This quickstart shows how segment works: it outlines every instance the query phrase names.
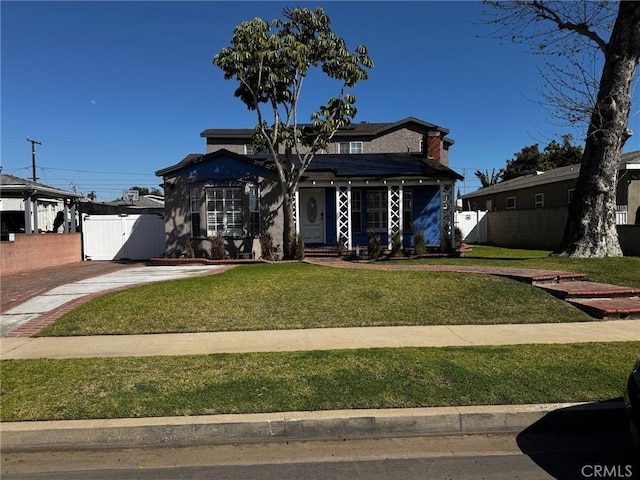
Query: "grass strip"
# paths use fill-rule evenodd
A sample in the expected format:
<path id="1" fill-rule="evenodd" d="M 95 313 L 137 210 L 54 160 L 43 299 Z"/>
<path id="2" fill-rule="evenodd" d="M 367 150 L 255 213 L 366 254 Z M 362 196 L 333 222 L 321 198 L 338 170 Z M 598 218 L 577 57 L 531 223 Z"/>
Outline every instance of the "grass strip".
<path id="1" fill-rule="evenodd" d="M 239 266 L 221 274 L 143 286 L 102 296 L 71 311 L 40 332 L 37 336 L 49 336 L 255 330 L 371 326 L 568 322 L 591 321 L 591 317 L 572 306 L 534 287 L 511 280 L 483 275 L 437 272 L 386 271 L 340 269 L 304 264 L 288 263 Z"/>
<path id="2" fill-rule="evenodd" d="M 136 417 L 375 408 L 396 408 L 464 405 L 599 401 L 621 396 L 632 364 L 640 352 L 640 342 L 619 342 L 560 345 L 534 345 L 487 347 L 369 349 L 289 353 L 237 354 L 173 357 L 16 360 L 0 361 L 2 374 L 1 421 L 16 421 Z"/>

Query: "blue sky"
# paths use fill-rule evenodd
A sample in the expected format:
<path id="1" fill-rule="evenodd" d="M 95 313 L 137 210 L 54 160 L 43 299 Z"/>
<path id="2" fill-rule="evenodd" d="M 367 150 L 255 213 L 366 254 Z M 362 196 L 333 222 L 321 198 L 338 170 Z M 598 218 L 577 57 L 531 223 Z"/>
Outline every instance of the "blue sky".
<path id="1" fill-rule="evenodd" d="M 502 168 L 521 148 L 538 142 L 541 146 L 567 132 L 581 140 L 583 132 L 556 125 L 535 96 L 541 82 L 537 69 L 541 61 L 522 45 L 501 44 L 490 36 L 492 29 L 482 22 L 484 6 L 478 1 L 352 2 L 110 2 L 53 2 L 1 1 L 1 160 L 3 172 L 31 179 L 31 146 L 26 137 L 43 142 L 36 146 L 39 182 L 86 194 L 95 190 L 100 201 L 116 200 L 130 186 L 157 187 L 161 180 L 153 172 L 176 163 L 188 154 L 206 151 L 201 132 L 208 128 L 253 128 L 256 116 L 234 97 L 235 82 L 223 80 L 223 72 L 212 64 L 212 56 L 229 43 L 235 25 L 258 16 L 267 20 L 281 17 L 283 6 L 324 7 L 332 21 L 332 28 L 352 50 L 359 44 L 366 45 L 375 64 L 367 81 L 354 88 L 358 113 L 355 121 L 392 122 L 411 116 L 448 128 L 455 144 L 450 151 L 450 167 L 467 177 L 458 185 L 463 194 L 480 186 L 472 172 Z M 337 92 L 332 83 L 310 82 L 305 86 L 303 118 Z M 625 151 L 640 150 L 639 108 L 636 100 L 632 107 L 631 128 L 638 132 L 625 146 Z"/>

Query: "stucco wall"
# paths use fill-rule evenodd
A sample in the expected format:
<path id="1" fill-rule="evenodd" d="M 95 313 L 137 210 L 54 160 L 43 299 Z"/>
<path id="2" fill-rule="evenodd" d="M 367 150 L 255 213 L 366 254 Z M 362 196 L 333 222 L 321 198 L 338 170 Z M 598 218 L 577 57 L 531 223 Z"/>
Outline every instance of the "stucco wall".
<path id="1" fill-rule="evenodd" d="M 557 248 L 561 241 L 568 215 L 568 209 L 564 207 L 553 208 L 535 209 L 511 211 L 501 211 L 487 212 L 487 243 L 492 245 L 513 248 L 535 249 L 542 250 L 553 250 Z M 628 256 L 640 256 L 640 225 L 618 225 L 619 241 L 624 254 Z"/>
<path id="2" fill-rule="evenodd" d="M 3 276 L 27 271 L 73 263 L 82 261 L 81 233 L 75 233 L 57 234 L 51 233 L 49 234 L 15 234 L 15 241 L 2 241 L 0 245 L 0 269 Z"/>
<path id="3" fill-rule="evenodd" d="M 551 250 L 557 248 L 561 241 L 568 214 L 567 208 L 559 207 L 555 208 L 534 209 L 510 211 L 497 211 L 489 212 L 487 216 L 487 227 L 488 243 L 498 246 L 517 248 Z"/>
<path id="4" fill-rule="evenodd" d="M 179 257 L 186 252 L 187 245 L 190 239 L 198 257 L 207 257 L 207 252 L 211 250 L 206 239 L 207 217 L 203 186 L 199 185 L 201 195 L 200 200 L 200 235 L 192 239 L 190 192 L 191 185 L 198 177 L 185 175 L 167 179 L 165 183 L 165 230 L 166 250 L 165 254 L 169 257 Z M 260 202 L 261 214 L 261 231 L 266 231 L 272 234 L 274 245 L 282 244 L 283 223 L 281 211 L 282 198 L 277 192 L 277 184 L 268 181 L 263 179 L 261 185 L 261 198 Z M 255 251 L 258 258 L 261 254 L 258 239 L 249 238 L 243 239 L 227 240 L 227 252 L 232 258 L 241 253 L 251 253 Z"/>

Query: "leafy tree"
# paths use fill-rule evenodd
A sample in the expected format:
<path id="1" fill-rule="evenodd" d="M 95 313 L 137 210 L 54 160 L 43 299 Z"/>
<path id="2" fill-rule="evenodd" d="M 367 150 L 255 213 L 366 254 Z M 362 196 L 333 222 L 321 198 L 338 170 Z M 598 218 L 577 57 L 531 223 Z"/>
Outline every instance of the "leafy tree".
<path id="1" fill-rule="evenodd" d="M 568 121 L 579 122 L 588 117 L 588 125 L 580 171 L 563 238 L 556 253 L 573 257 L 622 256 L 615 221 L 616 191 L 616 178 L 623 146 L 632 133 L 628 127 L 631 99 L 631 86 L 640 57 L 640 2 L 620 1 L 613 11 L 614 2 L 585 0 L 569 2 L 558 2 L 513 0 L 508 2 L 486 1 L 500 14 L 491 22 L 506 29 L 507 37 L 515 41 L 530 43 L 535 51 L 550 54 L 549 58 L 566 59 L 563 63 L 547 62 L 555 67 L 548 69 L 559 81 L 549 83 L 556 93 L 557 106 Z M 603 61 L 600 77 L 581 66 L 581 60 L 587 58 L 598 59 L 601 54 Z M 581 80 L 583 88 L 577 88 Z"/>
<path id="2" fill-rule="evenodd" d="M 485 188 L 489 186 L 497 184 L 501 179 L 504 173 L 504 168 L 497 171 L 494 168 L 489 176 L 489 171 L 484 171 L 478 170 L 473 174 L 480 180 L 482 188 Z"/>
<path id="3" fill-rule="evenodd" d="M 164 194 L 157 188 L 153 188 L 150 190 L 146 187 L 131 186 L 130 190 L 136 190 L 138 191 L 140 196 L 150 195 L 154 195 L 161 196 Z"/>
<path id="4" fill-rule="evenodd" d="M 95 191 L 92 191 L 87 194 L 87 198 L 92 201 L 95 201 L 97 197 L 97 195 Z"/>
<path id="5" fill-rule="evenodd" d="M 568 134 L 562 137 L 562 145 L 554 140 L 549 143 L 541 153 L 538 144 L 524 147 L 521 151 L 515 154 L 515 158 L 507 161 L 506 166 L 503 172 L 502 179 L 504 181 L 526 175 L 534 174 L 538 171 L 546 171 L 551 169 L 580 163 L 582 158 L 582 148 L 571 144 L 572 136 Z"/>
<path id="6" fill-rule="evenodd" d="M 258 122 L 253 140 L 256 151 L 267 150 L 274 160 L 283 197 L 284 226 L 283 251 L 285 258 L 293 258 L 296 250 L 295 224 L 293 211 L 295 195 L 301 177 L 312 161 L 316 153 L 326 148 L 333 135 L 339 128 L 349 125 L 356 114 L 355 99 L 347 90 L 368 77 L 367 69 L 374 66 L 364 46 L 358 46 L 353 54 L 348 50 L 344 40 L 334 34 L 330 27 L 330 19 L 323 9 L 294 8 L 283 10 L 284 20 L 276 19 L 269 23 L 259 17 L 239 25 L 234 29 L 230 47 L 223 48 L 213 59 L 213 63 L 223 70 L 225 80 L 235 79 L 239 84 L 234 94 L 250 109 L 256 112 Z M 311 114 L 311 124 L 300 124 L 298 107 L 304 80 L 312 68 L 319 69 L 327 76 L 338 81 L 340 85 L 338 95 L 328 99 L 327 103 Z"/>

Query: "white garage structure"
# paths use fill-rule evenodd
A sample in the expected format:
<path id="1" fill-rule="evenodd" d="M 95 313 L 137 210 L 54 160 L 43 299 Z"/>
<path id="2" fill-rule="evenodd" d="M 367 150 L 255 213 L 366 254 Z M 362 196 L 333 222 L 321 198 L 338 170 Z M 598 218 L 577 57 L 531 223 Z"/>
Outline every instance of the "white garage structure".
<path id="1" fill-rule="evenodd" d="M 162 215 L 150 214 L 130 215 L 126 214 L 116 215 L 96 215 L 82 214 L 82 223 L 84 260 L 143 260 L 163 256 L 165 249 L 165 243 L 164 220 Z"/>

